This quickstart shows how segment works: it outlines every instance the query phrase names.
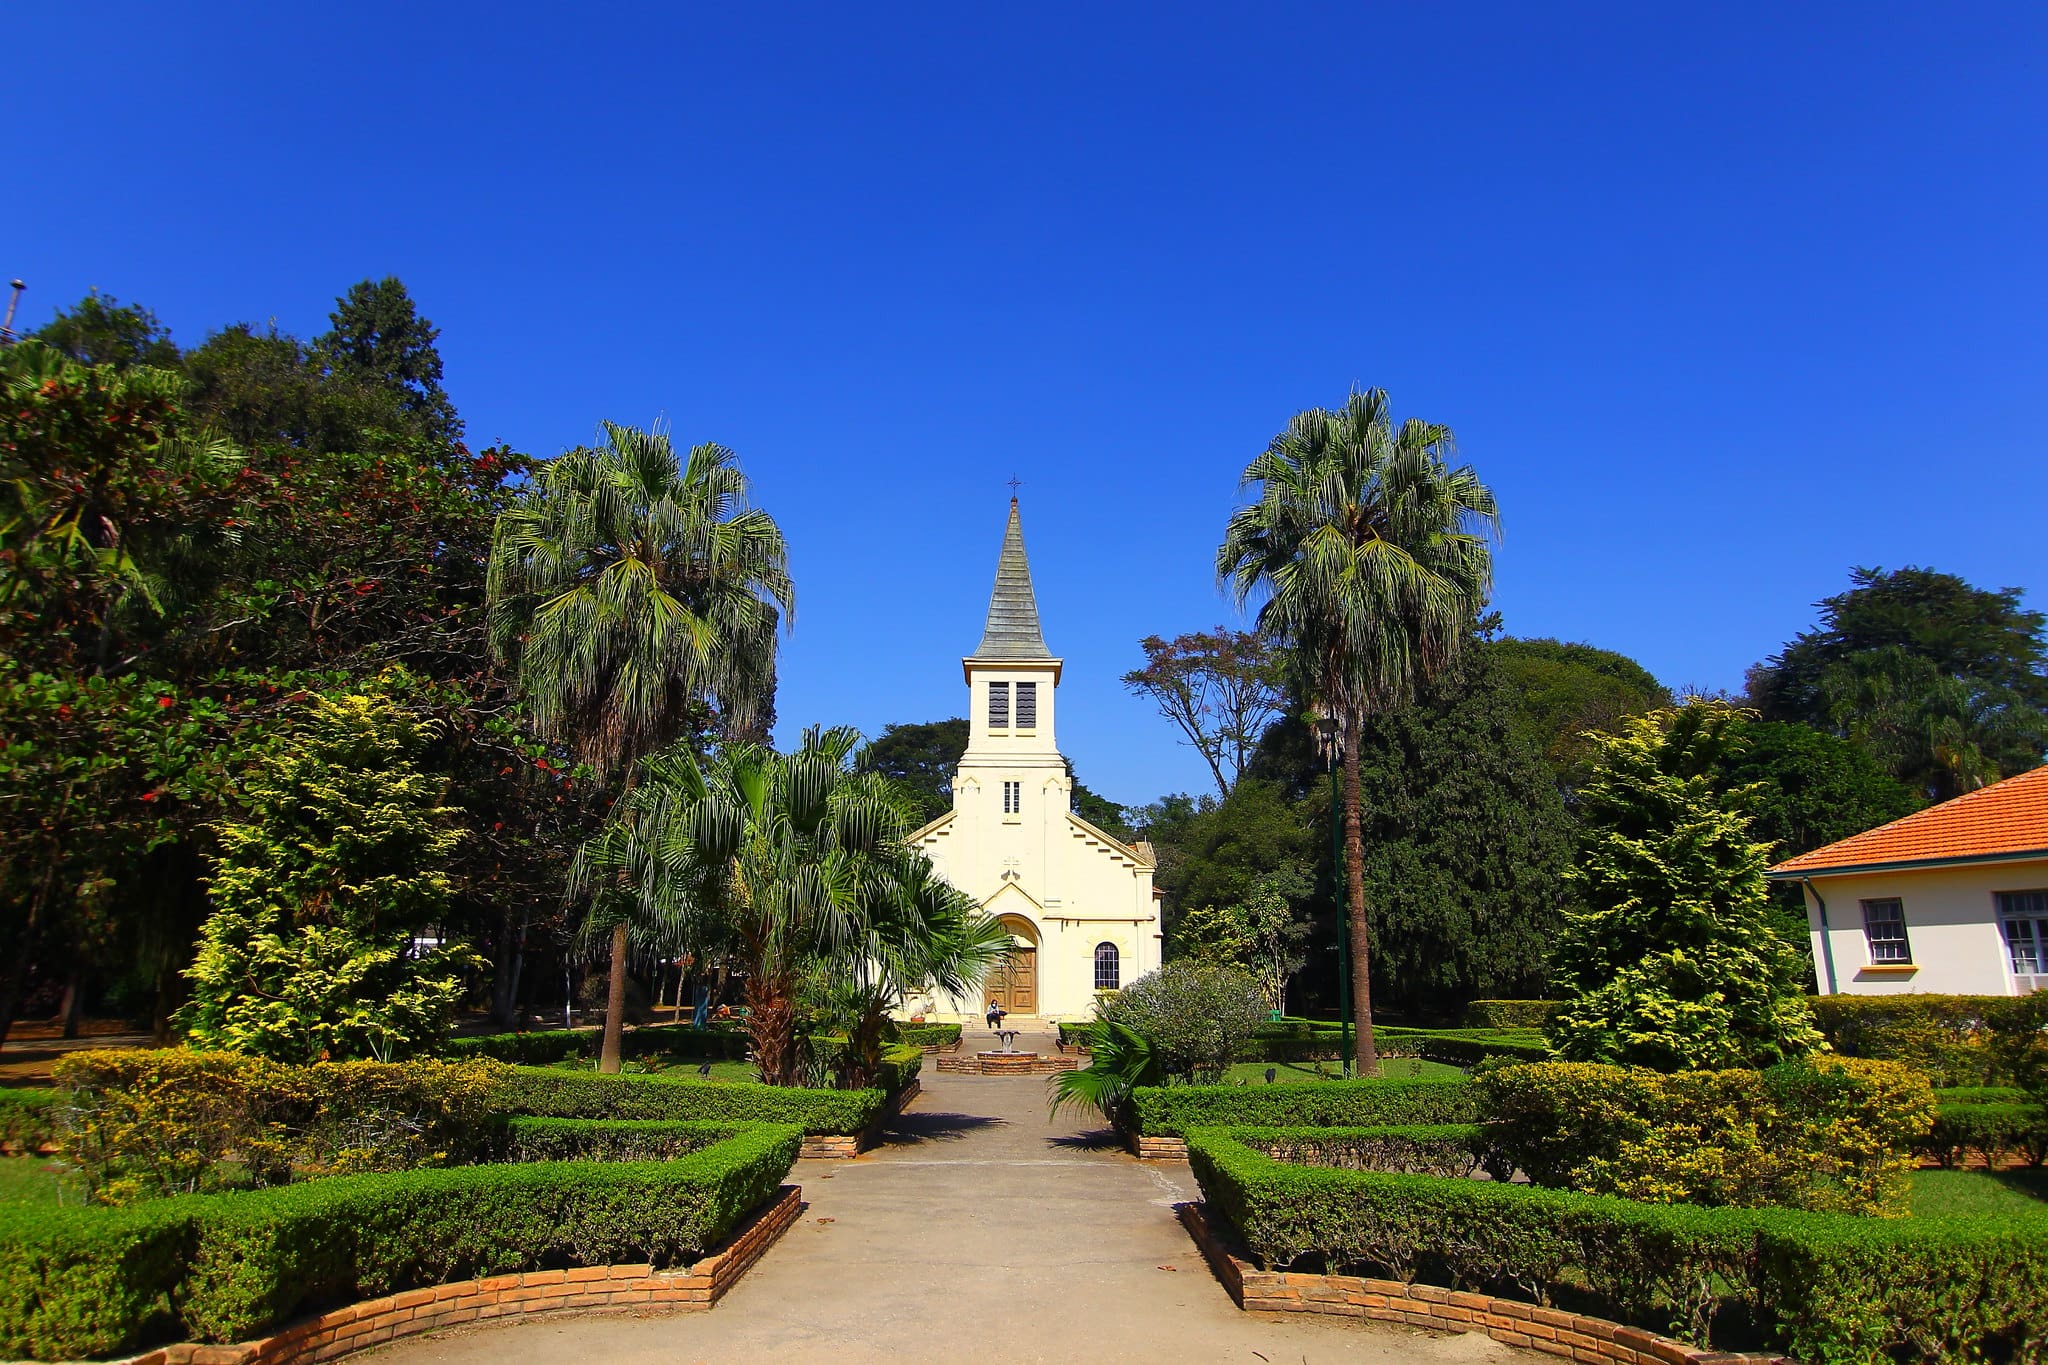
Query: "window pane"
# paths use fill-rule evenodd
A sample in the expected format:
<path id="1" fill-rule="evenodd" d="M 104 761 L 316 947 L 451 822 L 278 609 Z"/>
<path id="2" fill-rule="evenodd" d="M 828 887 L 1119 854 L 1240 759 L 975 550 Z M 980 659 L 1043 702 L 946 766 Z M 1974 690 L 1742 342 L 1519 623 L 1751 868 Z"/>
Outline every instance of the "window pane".
<path id="1" fill-rule="evenodd" d="M 1901 900 L 1896 899 L 1862 901 L 1867 941 L 1871 963 L 1909 963 L 1911 958 Z"/>
<path id="2" fill-rule="evenodd" d="M 2013 973 L 2019 976 L 2041 975 L 2038 940 L 2035 921 L 2027 919 L 2007 919 L 2002 923 L 2010 954 Z"/>
<path id="3" fill-rule="evenodd" d="M 1106 942 L 1098 945 L 1095 951 L 1095 969 L 1094 978 L 1095 988 L 1099 990 L 1112 990 L 1120 988 L 1120 954 L 1116 945 Z"/>
<path id="4" fill-rule="evenodd" d="M 989 726 L 995 729 L 1004 729 L 1010 727 L 1010 685 L 1006 682 L 991 682 L 989 689 Z"/>
<path id="5" fill-rule="evenodd" d="M 1998 907 L 2002 916 L 2043 918 L 2048 916 L 2048 890 L 2028 890 L 2015 892 L 2002 892 L 1997 894 Z"/>
<path id="6" fill-rule="evenodd" d="M 1016 683 L 1016 725 L 1020 728 L 1036 728 L 1036 684 L 1029 682 Z"/>

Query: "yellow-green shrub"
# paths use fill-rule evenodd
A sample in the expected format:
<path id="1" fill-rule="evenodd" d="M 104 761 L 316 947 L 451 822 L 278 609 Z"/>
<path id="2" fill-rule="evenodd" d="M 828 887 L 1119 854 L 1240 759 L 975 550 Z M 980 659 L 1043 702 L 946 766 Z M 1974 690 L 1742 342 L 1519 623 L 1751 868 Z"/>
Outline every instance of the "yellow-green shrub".
<path id="1" fill-rule="evenodd" d="M 1666 1073 L 1598 1064 L 1551 1062 L 1501 1068 L 1476 1079 L 1482 1119 L 1497 1125 L 1504 1156 L 1538 1183 L 1651 1202 L 1877 1213 L 1903 1212 L 1906 1176 L 1915 1163 L 1913 1146 L 1927 1134 L 1934 1115 L 1934 1098 L 1924 1076 L 1898 1064 L 1826 1057 L 1757 1071 L 1735 1070 Z"/>

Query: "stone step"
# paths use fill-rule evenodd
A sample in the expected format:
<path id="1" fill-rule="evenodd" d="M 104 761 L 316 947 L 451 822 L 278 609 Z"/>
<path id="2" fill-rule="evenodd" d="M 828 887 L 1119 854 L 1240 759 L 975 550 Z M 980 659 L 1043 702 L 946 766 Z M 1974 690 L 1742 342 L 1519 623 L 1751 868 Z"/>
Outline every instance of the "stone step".
<path id="1" fill-rule="evenodd" d="M 970 1052 L 965 1050 L 955 1054 L 941 1054 L 931 1059 L 939 1072 L 947 1074 L 990 1075 L 1046 1075 L 1079 1069 L 1079 1059 L 1069 1056 L 1032 1053 Z"/>

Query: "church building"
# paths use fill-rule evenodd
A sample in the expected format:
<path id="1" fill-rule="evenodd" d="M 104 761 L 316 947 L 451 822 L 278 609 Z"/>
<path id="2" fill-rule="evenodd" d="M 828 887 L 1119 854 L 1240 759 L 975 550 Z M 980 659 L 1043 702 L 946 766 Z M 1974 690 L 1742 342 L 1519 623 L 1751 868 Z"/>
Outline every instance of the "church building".
<path id="1" fill-rule="evenodd" d="M 1014 949 L 974 999 L 913 999 L 911 1011 L 936 1020 L 979 1020 L 992 1000 L 1018 1021 L 1089 1020 L 1097 994 L 1117 989 L 1160 966 L 1162 948 L 1151 846 L 1122 842 L 1072 813 L 1072 783 L 1054 733 L 1062 663 L 1044 644 L 1016 503 L 1013 497 L 982 640 L 962 664 L 969 695 L 969 741 L 953 779 L 953 809 L 911 835 L 947 880 L 976 899 L 1010 931 Z"/>

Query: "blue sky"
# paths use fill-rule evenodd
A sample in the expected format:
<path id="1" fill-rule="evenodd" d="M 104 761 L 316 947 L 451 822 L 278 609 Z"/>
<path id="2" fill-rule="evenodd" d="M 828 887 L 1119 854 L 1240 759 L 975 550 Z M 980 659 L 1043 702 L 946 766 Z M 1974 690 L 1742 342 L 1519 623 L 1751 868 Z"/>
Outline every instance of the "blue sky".
<path id="1" fill-rule="evenodd" d="M 0 270 L 28 279 L 27 323 L 94 287 L 153 306 L 187 345 L 238 319 L 312 335 L 350 281 L 395 272 L 442 330 L 448 385 L 476 439 L 555 454 L 609 417 L 734 446 L 789 537 L 801 600 L 782 666 L 782 724 L 938 719 L 963 709 L 958 657 L 977 640 L 1014 471 L 1049 643 L 1067 658 L 1060 736 L 1085 782 L 1126 803 L 1205 784 L 1201 764 L 1115 678 L 1139 661 L 1136 640 L 1226 620 L 1210 565 L 1241 467 L 1294 412 L 1367 384 L 1388 387 L 1397 411 L 1447 423 L 1504 508 L 1496 601 L 1513 633 L 1585 640 L 1633 654 L 1669 683 L 1734 687 L 1861 564 L 1926 563 L 2048 602 L 2041 524 L 2048 422 L 2048 7 L 2038 6 L 830 6 L 544 7 L 33 5 L 10 15 L 6 84 L 13 116 Z"/>

